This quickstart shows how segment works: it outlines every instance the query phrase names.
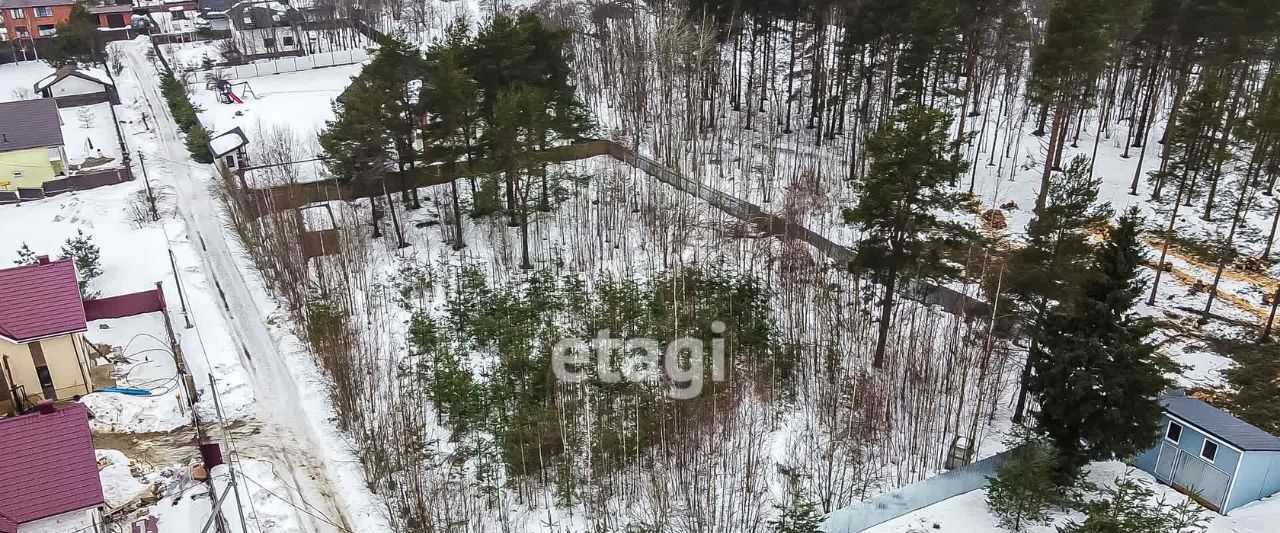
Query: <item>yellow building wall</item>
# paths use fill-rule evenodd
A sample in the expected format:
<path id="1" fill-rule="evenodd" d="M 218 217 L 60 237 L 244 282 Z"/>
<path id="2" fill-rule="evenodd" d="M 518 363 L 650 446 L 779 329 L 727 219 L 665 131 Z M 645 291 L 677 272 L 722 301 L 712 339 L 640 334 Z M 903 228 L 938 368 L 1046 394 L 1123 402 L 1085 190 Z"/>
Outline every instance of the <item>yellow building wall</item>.
<path id="1" fill-rule="evenodd" d="M 58 399 L 69 399 L 74 396 L 86 394 L 91 391 L 92 385 L 87 382 L 87 359 L 83 356 L 84 350 L 81 333 L 39 340 Z M 22 386 L 27 399 L 34 402 L 44 399 L 43 392 L 28 345 L 10 343 L 0 338 L 0 370 L 7 355 L 7 368 L 14 384 Z M 1 392 L 0 397 L 8 399 L 8 392 Z"/>
<path id="2" fill-rule="evenodd" d="M 50 161 L 49 148 L 42 147 L 31 149 L 12 151 L 0 153 L 0 190 L 15 190 L 20 187 L 39 187 L 46 181 L 53 179 L 62 169 L 62 162 L 58 160 Z M 21 172 L 22 177 L 15 177 L 14 172 Z"/>

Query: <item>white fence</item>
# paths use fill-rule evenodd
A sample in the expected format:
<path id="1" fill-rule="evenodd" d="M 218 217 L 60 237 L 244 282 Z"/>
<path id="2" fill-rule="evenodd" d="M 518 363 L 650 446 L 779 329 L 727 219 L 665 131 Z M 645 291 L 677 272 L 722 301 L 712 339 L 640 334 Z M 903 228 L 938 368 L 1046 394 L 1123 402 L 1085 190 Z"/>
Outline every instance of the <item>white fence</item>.
<path id="1" fill-rule="evenodd" d="M 219 67 L 214 68 L 212 72 L 216 77 L 229 80 L 250 78 L 341 65 L 358 63 L 366 60 L 370 57 L 367 51 L 363 49 L 354 49 L 338 51 L 319 53 L 298 57 L 286 57 L 268 60 L 262 60 L 243 65 Z"/>

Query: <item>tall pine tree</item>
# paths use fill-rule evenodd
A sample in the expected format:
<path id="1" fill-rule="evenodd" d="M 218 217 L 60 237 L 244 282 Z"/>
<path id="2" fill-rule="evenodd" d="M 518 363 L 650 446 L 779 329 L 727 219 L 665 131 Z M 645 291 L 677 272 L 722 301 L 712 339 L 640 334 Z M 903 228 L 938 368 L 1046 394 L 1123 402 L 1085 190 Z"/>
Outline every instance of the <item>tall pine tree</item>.
<path id="1" fill-rule="evenodd" d="M 967 167 L 967 163 L 952 157 L 948 146 L 950 115 L 929 107 L 913 106 L 898 112 L 890 124 L 868 140 L 868 152 L 872 161 L 867 177 L 862 181 L 858 205 L 843 212 L 844 220 L 864 233 L 851 268 L 868 273 L 885 288 L 873 365 L 878 368 L 883 365 L 896 294 L 905 278 L 946 279 L 959 275 L 958 268 L 943 258 L 945 250 L 978 240 L 978 234 L 965 226 L 945 219 L 939 215 L 961 207 L 966 197 L 948 187 Z"/>

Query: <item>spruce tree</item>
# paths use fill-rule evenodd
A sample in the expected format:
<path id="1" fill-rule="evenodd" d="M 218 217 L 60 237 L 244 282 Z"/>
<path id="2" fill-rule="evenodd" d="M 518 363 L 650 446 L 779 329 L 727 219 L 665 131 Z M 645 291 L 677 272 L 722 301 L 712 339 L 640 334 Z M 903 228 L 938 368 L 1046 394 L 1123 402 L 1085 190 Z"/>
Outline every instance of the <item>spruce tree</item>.
<path id="1" fill-rule="evenodd" d="M 1037 431 L 1047 437 L 1063 457 L 1058 473 L 1063 480 L 1074 477 L 1088 461 L 1129 457 L 1149 448 L 1157 439 L 1161 409 L 1156 398 L 1171 383 L 1164 375 L 1177 367 L 1145 339 L 1153 330 L 1152 320 L 1136 316 L 1132 311 L 1145 283 L 1140 274 L 1145 261 L 1140 240 L 1141 220 L 1135 208 L 1125 212 L 1096 253 L 1090 275 L 1082 282 L 1078 294 L 1048 311 L 1032 333 L 1045 354 L 1036 360 L 1028 388 L 1038 398 Z"/>
<path id="2" fill-rule="evenodd" d="M 35 252 L 30 249 L 28 245 L 24 242 L 17 251 L 18 259 L 14 261 L 15 264 L 20 266 L 37 264 L 38 261 Z"/>
<path id="3" fill-rule="evenodd" d="M 72 259 L 78 272 L 80 290 L 83 299 L 88 300 L 96 298 L 98 292 L 89 290 L 89 284 L 103 273 L 101 268 L 100 257 L 100 250 L 97 245 L 93 243 L 92 236 L 84 234 L 79 228 L 75 237 L 68 238 L 61 250 L 61 259 Z"/>
<path id="4" fill-rule="evenodd" d="M 948 188 L 967 167 L 967 163 L 952 157 L 948 146 L 950 115 L 936 109 L 915 106 L 899 111 L 890 123 L 867 141 L 868 154 L 872 161 L 868 174 L 862 183 L 857 206 L 843 211 L 844 222 L 854 225 L 864 233 L 851 266 L 855 271 L 869 272 L 875 281 L 885 288 L 873 365 L 878 368 L 883 366 L 886 345 L 896 294 L 901 282 L 910 278 L 941 280 L 958 276 L 958 268 L 944 259 L 944 251 L 978 239 L 977 234 L 966 226 L 945 219 L 940 215 L 960 208 L 967 197 Z"/>
<path id="5" fill-rule="evenodd" d="M 783 506 L 779 507 L 780 515 L 769 522 L 771 533 L 819 533 L 823 519 L 815 504 L 803 495 L 800 491 L 796 490 L 792 494 L 789 502 Z"/>
<path id="6" fill-rule="evenodd" d="M 1024 531 L 1027 527 L 1049 523 L 1049 508 L 1060 500 L 1061 489 L 1055 482 L 1054 470 L 1057 456 L 1051 446 L 1037 441 L 1029 441 L 1016 451 L 1010 459 L 999 468 L 996 476 L 991 478 L 987 494 L 987 506 L 997 517 L 1001 527 L 1017 532 Z"/>

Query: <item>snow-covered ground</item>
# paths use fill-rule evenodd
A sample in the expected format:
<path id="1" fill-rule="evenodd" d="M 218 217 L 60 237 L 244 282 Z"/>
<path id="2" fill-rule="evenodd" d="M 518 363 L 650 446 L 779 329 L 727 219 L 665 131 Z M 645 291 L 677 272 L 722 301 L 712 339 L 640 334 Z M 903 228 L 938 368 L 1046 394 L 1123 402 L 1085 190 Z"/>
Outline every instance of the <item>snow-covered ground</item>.
<path id="1" fill-rule="evenodd" d="M 219 45 L 220 41 L 195 41 L 191 42 L 172 43 L 159 45 L 159 47 L 172 68 L 179 71 L 196 70 L 203 68 L 206 62 L 219 63 L 223 61 Z"/>
<path id="2" fill-rule="evenodd" d="M 0 64 L 0 102 L 30 99 L 35 97 L 33 86 L 42 79 L 54 73 L 54 69 L 43 61 L 27 61 L 15 63 Z"/>
<path id="3" fill-rule="evenodd" d="M 944 501 L 868 529 L 865 533 L 969 533 L 1002 531 L 995 517 L 988 510 L 986 503 L 986 489 L 973 491 Z M 1280 517 L 1280 494 L 1233 510 L 1228 517 L 1205 511 L 1210 520 L 1208 533 L 1258 533 L 1275 530 L 1277 517 Z M 1131 477 L 1146 481 L 1155 492 L 1155 501 L 1165 498 L 1167 503 L 1176 504 L 1186 500 L 1186 496 L 1165 485 L 1158 483 L 1146 472 L 1130 468 L 1119 462 L 1094 463 L 1088 469 L 1087 480 L 1104 486 L 1127 473 Z M 1053 524 L 1028 528 L 1026 533 L 1051 533 L 1057 531 L 1056 526 L 1072 519 L 1083 519 L 1078 513 L 1055 513 Z"/>
<path id="4" fill-rule="evenodd" d="M 306 154 L 315 154 L 319 150 L 315 136 L 333 116 L 332 102 L 350 83 L 351 78 L 358 74 L 363 65 L 353 64 L 236 80 L 236 84 L 247 82 L 248 86 L 236 85 L 233 90 L 243 100 L 243 104 L 223 104 L 218 102 L 215 92 L 206 88 L 202 79 L 193 84 L 192 101 L 201 111 L 201 121 L 213 132 L 220 133 L 237 126 L 243 128 L 251 143 L 262 137 L 255 134 L 261 130 L 282 125 L 287 126 L 297 133 Z"/>
<path id="5" fill-rule="evenodd" d="M 86 106 L 60 108 L 59 113 L 61 117 L 65 148 L 69 161 L 73 164 L 79 165 L 87 158 L 110 158 L 115 160 L 105 165 L 112 166 L 120 164 L 121 142 L 116 131 L 110 103 L 104 102 Z"/>

